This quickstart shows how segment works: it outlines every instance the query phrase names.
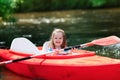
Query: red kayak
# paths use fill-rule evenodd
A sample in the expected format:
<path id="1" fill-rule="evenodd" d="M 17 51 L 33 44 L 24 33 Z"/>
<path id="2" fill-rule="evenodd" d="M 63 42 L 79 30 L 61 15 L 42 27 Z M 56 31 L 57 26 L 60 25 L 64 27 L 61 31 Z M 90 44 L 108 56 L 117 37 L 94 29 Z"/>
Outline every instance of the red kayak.
<path id="1" fill-rule="evenodd" d="M 73 50 L 73 54 L 68 55 L 64 55 L 48 56 L 44 56 L 46 55 L 36 57 L 31 59 L 21 61 L 5 65 L 8 69 L 16 73 L 17 74 L 27 77 L 32 78 L 30 79 L 47 80 L 120 80 L 120 60 L 116 59 L 108 58 L 109 57 L 104 57 L 96 55 L 95 56 L 95 52 L 88 51 L 84 50 L 77 50 L 74 52 Z M 18 59 L 18 58 L 22 58 L 27 56 L 31 56 L 33 54 L 28 54 L 15 52 L 8 50 L 4 49 L 0 49 L 0 56 L 2 61 Z"/>

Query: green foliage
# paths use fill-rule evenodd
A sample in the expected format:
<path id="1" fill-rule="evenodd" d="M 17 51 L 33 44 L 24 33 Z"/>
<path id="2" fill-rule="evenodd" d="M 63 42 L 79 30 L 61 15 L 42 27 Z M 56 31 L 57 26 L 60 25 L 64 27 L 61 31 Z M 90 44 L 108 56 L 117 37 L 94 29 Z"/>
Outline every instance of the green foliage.
<path id="1" fill-rule="evenodd" d="M 67 1 L 65 0 L 51 0 L 51 7 L 50 5 L 51 10 L 65 10 L 66 8 L 65 4 L 67 4 L 65 2 Z"/>
<path id="2" fill-rule="evenodd" d="M 103 8 L 108 7 L 113 7 L 120 6 L 120 1 L 118 0 L 0 0 L 0 21 L 1 19 L 7 21 L 7 20 L 11 21 L 9 20 L 13 19 L 13 13 L 16 12 L 33 12 L 33 11 L 35 12 L 38 11 L 36 12 L 41 11 L 46 11 L 61 10 L 79 9 L 85 9 L 98 8 L 105 7 Z"/>
<path id="3" fill-rule="evenodd" d="M 119 6 L 120 4 L 120 0 L 106 0 L 106 5 L 107 3 L 106 7 L 109 6 L 114 6 L 112 7 L 116 6 Z"/>
<path id="4" fill-rule="evenodd" d="M 105 4 L 106 2 L 106 0 L 89 0 L 92 5 L 92 7 L 99 7 Z"/>
<path id="5" fill-rule="evenodd" d="M 1 16 L 2 20 L 6 20 L 5 21 L 12 17 L 13 12 L 14 14 L 14 9 L 17 8 L 17 4 L 22 2 L 24 0 L 0 0 L 0 18 Z"/>
<path id="6" fill-rule="evenodd" d="M 89 9 L 96 8 L 100 8 L 104 7 L 102 8 L 109 7 L 119 7 L 120 5 L 120 1 L 118 0 L 24 0 L 24 3 L 20 5 L 20 6 L 17 11 L 18 12 L 25 12 L 40 11 L 45 11 L 58 10 L 62 10 L 77 9 Z"/>
<path id="7" fill-rule="evenodd" d="M 64 2 L 66 10 L 67 9 L 71 9 L 75 7 L 77 1 L 75 0 L 73 3 L 73 0 L 65 0 Z"/>
<path id="8" fill-rule="evenodd" d="M 19 4 L 19 6 L 18 10 L 15 11 L 19 12 L 23 11 L 22 12 L 28 11 L 27 12 L 32 10 L 34 6 L 33 5 L 33 1 L 35 0 L 28 0 L 30 1 L 26 0 L 22 3 L 24 4 Z"/>
<path id="9" fill-rule="evenodd" d="M 76 8 L 78 9 L 89 8 L 89 1 L 83 0 L 76 0 Z"/>

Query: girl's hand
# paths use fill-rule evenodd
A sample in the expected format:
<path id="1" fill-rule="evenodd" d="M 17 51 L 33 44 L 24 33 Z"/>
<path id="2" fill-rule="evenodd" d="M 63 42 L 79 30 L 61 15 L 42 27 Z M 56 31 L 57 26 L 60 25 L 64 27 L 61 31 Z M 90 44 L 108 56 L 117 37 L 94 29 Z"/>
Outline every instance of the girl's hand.
<path id="1" fill-rule="evenodd" d="M 51 55 L 64 55 L 68 54 L 68 52 L 64 52 L 64 50 L 60 49 L 55 49 L 53 54 Z"/>
<path id="2" fill-rule="evenodd" d="M 55 49 L 52 55 L 57 55 L 61 52 L 59 51 L 61 50 Z"/>
<path id="3" fill-rule="evenodd" d="M 74 55 L 78 53 L 78 49 L 74 48 L 69 51 L 69 55 Z"/>

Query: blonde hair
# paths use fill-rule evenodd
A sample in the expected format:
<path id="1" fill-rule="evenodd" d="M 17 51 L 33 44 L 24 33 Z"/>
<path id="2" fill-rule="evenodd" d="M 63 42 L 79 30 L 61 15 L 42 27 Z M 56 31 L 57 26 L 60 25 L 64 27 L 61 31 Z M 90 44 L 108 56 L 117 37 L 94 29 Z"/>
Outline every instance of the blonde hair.
<path id="1" fill-rule="evenodd" d="M 63 36 L 63 42 L 61 46 L 59 47 L 64 48 L 65 48 L 67 44 L 66 40 L 66 36 L 64 30 L 56 28 L 57 29 L 54 29 L 51 35 L 50 42 L 50 46 L 51 48 L 55 48 L 55 46 L 53 40 L 55 34 L 59 32 L 61 32 Z"/>

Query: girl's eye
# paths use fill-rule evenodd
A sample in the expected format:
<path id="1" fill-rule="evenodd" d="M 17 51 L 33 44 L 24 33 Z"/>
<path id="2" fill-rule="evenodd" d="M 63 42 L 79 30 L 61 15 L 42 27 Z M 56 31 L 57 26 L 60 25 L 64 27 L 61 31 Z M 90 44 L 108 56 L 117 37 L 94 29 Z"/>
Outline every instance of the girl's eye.
<path id="1" fill-rule="evenodd" d="M 61 38 L 57 38 L 57 37 L 54 39 L 63 39 Z"/>

